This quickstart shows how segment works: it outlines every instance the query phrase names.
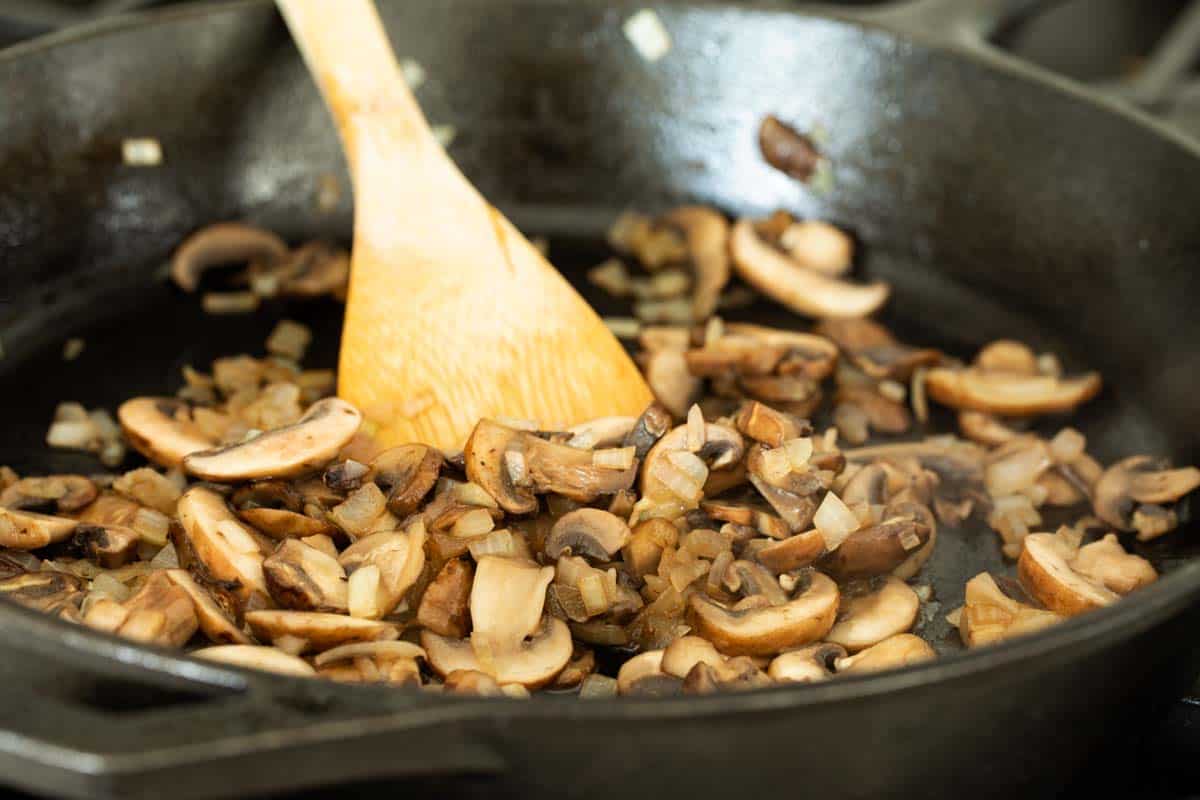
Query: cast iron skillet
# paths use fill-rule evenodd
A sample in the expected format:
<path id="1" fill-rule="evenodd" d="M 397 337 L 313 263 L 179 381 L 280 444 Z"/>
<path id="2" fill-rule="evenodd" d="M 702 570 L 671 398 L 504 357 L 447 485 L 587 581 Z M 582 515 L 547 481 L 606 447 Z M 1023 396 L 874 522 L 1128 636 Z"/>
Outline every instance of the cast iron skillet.
<path id="1" fill-rule="evenodd" d="M 782 6 L 658 3 L 675 48 L 657 65 L 642 63 L 620 32 L 620 22 L 641 4 L 583 0 L 397 0 L 381 4 L 398 52 L 421 61 L 431 77 L 419 94 L 433 121 L 458 126 L 453 154 L 474 182 L 530 232 L 550 234 L 558 263 L 583 267 L 598 257 L 600 232 L 622 207 L 660 208 L 685 199 L 715 203 L 733 213 L 763 213 L 780 206 L 849 224 L 868 247 L 860 272 L 895 284 L 887 321 L 907 336 L 965 353 L 997 336 L 1014 334 L 1104 372 L 1107 391 L 1077 420 L 1104 461 L 1124 452 L 1159 452 L 1191 464 L 1200 456 L 1200 418 L 1191 411 L 1200 387 L 1200 276 L 1191 267 L 1200 250 L 1200 151 L 1149 122 L 988 50 L 981 36 L 1030 4 L 1021 0 L 934 0 L 860 15 L 803 13 Z M 250 674 L 132 645 L 3 605 L 0 622 L 6 648 L 0 663 L 0 781 L 40 792 L 76 796 L 202 797 L 428 775 L 481 775 L 488 791 L 527 797 L 748 796 L 791 791 L 822 797 L 1052 795 L 1085 764 L 1123 745 L 1196 674 L 1200 564 L 1185 562 L 1186 529 L 1149 551 L 1168 577 L 1113 607 L 1017 642 L 886 675 L 734 696 L 583 703 L 559 697 L 523 702 L 443 698 Z M 270 2 L 254 1 L 146 15 L 52 38 L 0 54 L 0 277 L 4 435 L 0 459 L 23 471 L 95 469 L 88 460 L 41 446 L 52 404 L 65 397 L 110 407 L 123 397 L 173 388 L 181 365 L 256 346 L 279 315 L 316 325 L 327 360 L 337 344 L 335 307 L 277 308 L 255 319 L 209 319 L 161 280 L 161 264 L 179 238 L 209 221 L 243 217 L 298 237 L 348 233 L 351 199 L 332 127 Z M 800 186 L 760 163 L 753 132 L 765 112 L 822 132 L 835 180 L 823 192 Z M 928 572 L 944 611 L 957 606 L 966 577 L 1000 567 L 993 533 L 944 536 Z M 121 166 L 118 143 L 130 136 L 157 136 L 167 163 L 151 170 Z M 81 360 L 64 365 L 57 350 L 69 335 L 87 337 Z M 950 649 L 939 613 L 924 631 Z M 795 324 L 765 304 L 749 317 Z"/>

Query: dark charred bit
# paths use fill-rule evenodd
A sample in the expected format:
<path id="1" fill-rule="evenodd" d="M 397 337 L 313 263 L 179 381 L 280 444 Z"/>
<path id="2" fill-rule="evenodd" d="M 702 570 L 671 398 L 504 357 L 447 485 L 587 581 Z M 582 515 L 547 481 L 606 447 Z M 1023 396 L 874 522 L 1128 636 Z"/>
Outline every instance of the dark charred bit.
<path id="1" fill-rule="evenodd" d="M 670 412 L 659 403 L 654 403 L 647 407 L 623 441 L 622 446 L 635 446 L 635 458 L 642 461 L 656 442 L 671 429 L 673 422 Z"/>
<path id="2" fill-rule="evenodd" d="M 791 177 L 806 183 L 812 177 L 821 159 L 821 155 L 812 140 L 772 115 L 768 115 L 764 118 L 759 131 L 759 146 L 764 159 L 772 166 Z"/>
<path id="3" fill-rule="evenodd" d="M 120 567 L 136 558 L 140 537 L 136 531 L 122 526 L 107 526 L 84 523 L 77 526 L 70 542 L 69 549 L 81 556 L 109 569 Z"/>

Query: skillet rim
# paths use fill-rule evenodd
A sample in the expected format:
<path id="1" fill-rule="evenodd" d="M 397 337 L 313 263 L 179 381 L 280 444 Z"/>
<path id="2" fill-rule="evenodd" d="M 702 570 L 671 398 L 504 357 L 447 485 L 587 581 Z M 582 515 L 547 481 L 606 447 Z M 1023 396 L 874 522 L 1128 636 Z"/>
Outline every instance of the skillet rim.
<path id="1" fill-rule="evenodd" d="M 751 692 L 665 698 L 618 698 L 615 702 L 581 703 L 543 694 L 527 700 L 425 696 L 436 703 L 417 703 L 407 710 L 425 712 L 441 705 L 444 718 L 472 717 L 475 709 L 491 715 L 500 703 L 520 716 L 549 716 L 552 709 L 568 709 L 561 716 L 576 720 L 706 717 L 830 704 L 957 679 L 1052 654 L 1063 658 L 1070 648 L 1098 649 L 1115 640 L 1128 639 L 1175 613 L 1200 594 L 1200 557 L 1112 605 L 1071 619 L 1049 629 L 980 649 L 946 654 L 936 660 L 876 674 L 853 675 L 822 683 L 777 686 Z M 867 11 L 858 13 L 842 8 L 787 5 L 769 0 L 750 0 L 736 4 L 720 0 L 608 0 L 605 7 L 711 9 L 823 19 L 968 62 L 1091 107 L 1173 145 L 1189 158 L 1200 159 L 1200 143 L 1144 112 L 1009 55 L 982 42 L 941 38 L 931 34 L 898 31 Z M 74 662 L 92 656 L 159 675 L 219 687 L 271 693 L 279 686 L 310 687 L 310 681 L 206 662 L 172 651 L 134 643 L 38 613 L 9 602 L 0 602 L 0 626 L 34 635 L 30 641 L 11 645 Z M 157 26 L 268 5 L 272 0 L 225 0 L 131 13 L 44 35 L 0 51 L 0 66 L 91 39 Z M 383 687 L 363 687 L 333 684 L 324 688 L 334 693 L 353 692 L 403 700 L 420 698 L 417 693 Z M 548 5 L 601 4 L 603 0 L 528 0 Z M 380 714 L 406 711 L 403 702 L 380 708 Z"/>

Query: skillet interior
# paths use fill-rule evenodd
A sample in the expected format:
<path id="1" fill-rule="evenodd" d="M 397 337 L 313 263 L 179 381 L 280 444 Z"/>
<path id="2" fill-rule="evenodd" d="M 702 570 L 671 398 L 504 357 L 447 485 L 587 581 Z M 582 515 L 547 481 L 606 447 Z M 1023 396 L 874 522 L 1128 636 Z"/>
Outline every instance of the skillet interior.
<path id="1" fill-rule="evenodd" d="M 1200 226 L 1187 211 L 1200 197 L 1200 162 L 1127 120 L 979 66 L 832 21 L 769 11 L 692 5 L 661 10 L 675 41 L 671 55 L 653 67 L 640 61 L 619 32 L 624 10 L 531 0 L 499 7 L 481 0 L 382 4 L 399 54 L 422 62 L 431 77 L 419 95 L 432 120 L 459 128 L 452 154 L 472 179 L 528 232 L 550 234 L 555 262 L 575 276 L 602 257 L 601 232 L 625 206 L 655 210 L 686 199 L 711 202 L 740 215 L 782 207 L 849 225 L 868 246 L 859 274 L 887 279 L 897 291 L 884 319 L 904 336 L 966 354 L 987 340 L 1011 334 L 1103 372 L 1109 384 L 1102 398 L 1075 419 L 1102 460 L 1133 451 L 1164 453 L 1186 463 L 1200 455 L 1200 427 L 1189 406 L 1200 382 L 1193 342 L 1200 329 L 1191 307 L 1200 285 L 1190 266 L 1200 247 Z M 278 307 L 254 318 L 213 318 L 159 280 L 164 259 L 182 235 L 211 220 L 246 217 L 293 236 L 347 235 L 351 211 L 345 174 L 326 112 L 268 3 L 238 3 L 204 16 L 188 11 L 156 16 L 153 36 L 80 37 L 56 48 L 0 57 L 0 85 L 7 96 L 33 97 L 0 122 L 0 228 L 4 234 L 0 321 L 6 351 L 0 376 L 9 414 L 0 459 L 21 471 L 92 470 L 90 458 L 45 450 L 40 443 L 55 403 L 66 398 L 111 408 L 123 397 L 176 387 L 180 366 L 258 346 L 278 316 L 302 319 L 318 329 L 317 361 L 334 362 L 338 308 L 328 305 Z M 817 194 L 769 170 L 758 157 L 753 133 L 765 112 L 817 129 L 836 169 L 832 188 Z M 929 573 L 944 611 L 959 604 L 964 581 L 982 569 L 1002 569 L 993 534 L 981 528 L 942 540 Z M 120 166 L 120 139 L 145 134 L 161 139 L 168 161 L 158 170 Z M 1187 530 L 1149 551 L 1168 570 L 1185 557 Z M 336 209 L 318 211 L 317 187 L 332 174 L 344 189 Z M 785 326 L 799 321 L 764 303 L 739 315 Z M 78 362 L 61 363 L 60 346 L 68 336 L 84 336 L 89 346 Z M 938 618 L 925 633 L 952 647 Z M 585 288 L 602 312 L 619 310 Z M 509 21 L 519 22 L 499 40 L 490 33 Z"/>

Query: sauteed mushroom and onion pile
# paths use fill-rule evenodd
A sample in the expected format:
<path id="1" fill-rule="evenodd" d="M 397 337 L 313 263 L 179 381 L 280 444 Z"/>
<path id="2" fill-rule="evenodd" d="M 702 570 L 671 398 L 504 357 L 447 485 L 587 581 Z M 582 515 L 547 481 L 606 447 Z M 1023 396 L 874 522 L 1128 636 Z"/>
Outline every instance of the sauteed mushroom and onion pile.
<path id="1" fill-rule="evenodd" d="M 632 303 L 633 317 L 609 320 L 615 333 L 636 343 L 639 362 L 658 400 L 641 414 L 565 426 L 550 420 L 481 419 L 461 451 L 445 452 L 417 443 L 382 450 L 372 441 L 371 413 L 336 398 L 333 372 L 301 367 L 312 334 L 300 323 L 282 322 L 266 343 L 267 356 L 233 355 L 205 370 L 186 367 L 176 396 L 130 398 L 112 415 L 71 403 L 60 404 L 47 435 L 48 446 L 92 451 L 109 471 L 125 464 L 127 446 L 148 462 L 128 471 L 49 475 L 0 474 L 0 594 L 77 624 L 230 664 L 352 683 L 389 683 L 446 692 L 523 697 L 539 689 L 590 697 L 700 693 L 824 680 L 936 658 L 918 623 L 933 612 L 949 620 L 965 647 L 985 646 L 1108 605 L 1158 578 L 1153 565 L 1134 550 L 1180 526 L 1179 500 L 1200 486 L 1200 472 L 1139 453 L 1102 465 L 1067 416 L 1102 390 L 1098 373 L 1065 374 L 1058 359 L 1013 340 L 994 341 L 965 362 L 937 349 L 901 341 L 869 316 L 888 301 L 889 286 L 853 280 L 854 239 L 831 224 L 787 215 L 731 221 L 712 207 L 685 206 L 654 217 L 624 214 L 609 234 L 617 255 L 589 272 L 592 284 Z M 188 237 L 173 256 L 171 276 L 184 291 L 196 291 L 209 267 L 243 264 L 234 290 L 204 294 L 204 307 L 215 313 L 249 312 L 271 297 L 344 296 L 350 266 L 346 253 L 319 241 L 293 249 L 269 231 L 223 222 Z M 961 608 L 943 608 L 921 575 L 940 537 L 967 526 L 995 539 L 1013 575 L 982 572 L 967 583 Z M 765 158 L 789 175 L 806 180 L 821 168 L 810 142 L 771 118 L 759 135 Z M 722 319 L 755 291 L 817 322 L 800 331 Z M 389 412 L 420 415 L 427 399 Z"/>

